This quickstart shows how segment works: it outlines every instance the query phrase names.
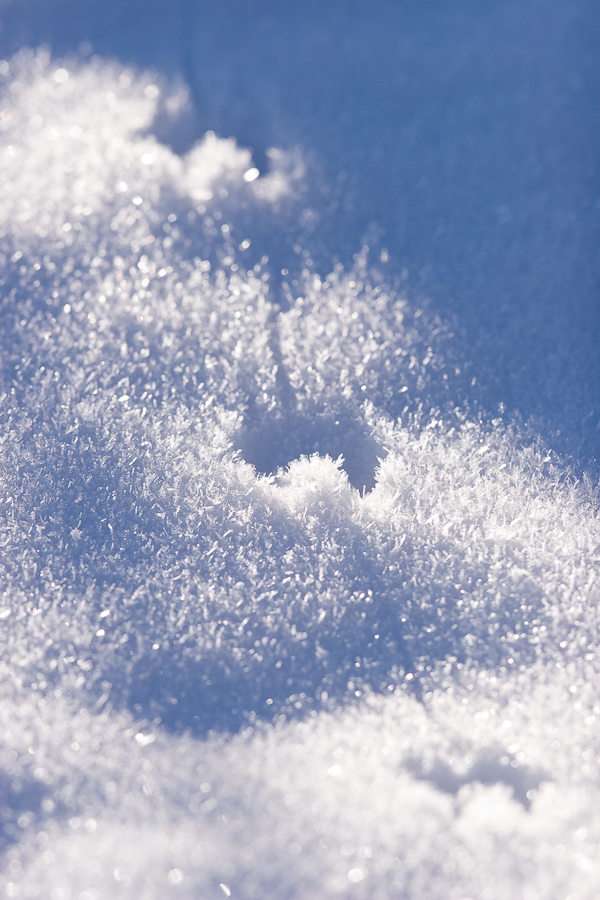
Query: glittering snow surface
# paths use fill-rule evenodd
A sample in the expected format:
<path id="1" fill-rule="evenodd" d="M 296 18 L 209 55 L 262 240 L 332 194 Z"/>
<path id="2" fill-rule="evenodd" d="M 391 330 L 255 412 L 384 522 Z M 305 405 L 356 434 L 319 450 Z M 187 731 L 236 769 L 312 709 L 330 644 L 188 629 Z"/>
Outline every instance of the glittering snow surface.
<path id="1" fill-rule="evenodd" d="M 0 893 L 5 897 L 77 900 L 169 898 L 406 898 L 410 900 L 593 900 L 600 892 L 598 593 L 600 558 L 594 478 L 570 475 L 568 465 L 504 417 L 481 414 L 464 355 L 448 324 L 405 295 L 374 232 L 357 246 L 354 264 L 318 268 L 309 248 L 316 206 L 327 190 L 300 150 L 270 150 L 268 172 L 259 176 L 250 151 L 211 132 L 180 156 L 157 138 L 190 102 L 181 88 L 106 60 L 60 61 L 45 52 L 24 52 L 1 65 L 2 390 L 1 405 Z M 285 264 L 283 274 L 263 255 L 271 241 Z"/>

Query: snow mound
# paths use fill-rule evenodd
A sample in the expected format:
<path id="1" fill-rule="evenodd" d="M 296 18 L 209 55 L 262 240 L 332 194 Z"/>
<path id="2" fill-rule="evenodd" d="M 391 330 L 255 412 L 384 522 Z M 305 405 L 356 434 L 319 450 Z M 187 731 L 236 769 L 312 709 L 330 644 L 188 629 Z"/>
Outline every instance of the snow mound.
<path id="1" fill-rule="evenodd" d="M 1 650 L 0 811 L 3 895 L 71 900 L 177 897 L 418 898 L 595 897 L 600 883 L 596 853 L 600 824 L 592 787 L 598 783 L 598 523 L 595 491 L 500 419 L 487 422 L 474 413 L 450 330 L 388 283 L 366 247 L 352 268 L 320 276 L 299 244 L 302 274 L 277 288 L 268 258 L 253 255 L 279 221 L 290 227 L 308 191 L 301 157 L 273 151 L 271 172 L 258 176 L 249 152 L 210 133 L 182 158 L 150 134 L 167 86 L 99 60 L 78 67 L 41 54 L 22 54 L 4 66 L 0 177 L 2 262 Z"/>

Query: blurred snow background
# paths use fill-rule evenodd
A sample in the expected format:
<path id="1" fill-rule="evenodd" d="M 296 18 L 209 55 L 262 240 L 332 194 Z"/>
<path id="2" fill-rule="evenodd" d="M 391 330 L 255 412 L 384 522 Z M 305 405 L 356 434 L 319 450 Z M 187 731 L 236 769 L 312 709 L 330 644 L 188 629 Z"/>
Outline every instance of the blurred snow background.
<path id="1" fill-rule="evenodd" d="M 598 13 L 593 2 L 373 3 L 31 2 L 0 2 L 2 339 L 0 808 L 3 894 L 10 897 L 86 900 L 172 897 L 533 898 L 590 900 L 598 895 L 599 766 L 597 465 L 600 413 L 598 350 Z"/>

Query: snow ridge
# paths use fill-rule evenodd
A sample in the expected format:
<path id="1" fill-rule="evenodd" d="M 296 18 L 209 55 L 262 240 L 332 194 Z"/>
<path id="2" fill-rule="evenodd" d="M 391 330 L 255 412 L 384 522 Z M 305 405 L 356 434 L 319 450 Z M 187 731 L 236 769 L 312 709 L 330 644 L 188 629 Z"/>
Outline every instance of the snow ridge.
<path id="1" fill-rule="evenodd" d="M 448 326 L 409 302 L 385 279 L 385 255 L 364 246 L 351 271 L 338 267 L 324 279 L 298 243 L 299 270 L 278 288 L 268 259 L 252 255 L 278 221 L 289 224 L 305 205 L 308 182 L 300 157 L 273 152 L 271 173 L 255 178 L 249 152 L 211 134 L 181 159 L 149 133 L 156 111 L 185 101 L 154 80 L 97 60 L 83 66 L 56 62 L 42 51 L 3 63 L 2 204 L 2 531 L 0 623 L 3 696 L 0 758 L 2 889 L 7 897 L 95 900 L 111 897 L 529 897 L 593 897 L 600 881 L 594 851 L 600 825 L 591 790 L 598 777 L 598 501 L 590 482 L 576 482 L 542 446 L 528 445 L 509 423 L 477 417 Z"/>

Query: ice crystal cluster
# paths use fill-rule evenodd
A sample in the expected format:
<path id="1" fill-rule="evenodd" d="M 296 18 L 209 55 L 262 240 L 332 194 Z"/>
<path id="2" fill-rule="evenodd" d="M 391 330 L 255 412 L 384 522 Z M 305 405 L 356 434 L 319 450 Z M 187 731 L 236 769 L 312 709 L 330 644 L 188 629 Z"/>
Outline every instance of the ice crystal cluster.
<path id="1" fill-rule="evenodd" d="M 301 155 L 273 149 L 268 173 L 259 176 L 249 151 L 210 133 L 181 157 L 154 136 L 152 123 L 186 101 L 163 83 L 99 59 L 75 65 L 39 51 L 3 62 L 0 168 L 2 275 L 0 607 L 0 892 L 3 897 L 54 900 L 261 898 L 405 900 L 592 900 L 600 892 L 598 791 L 600 756 L 598 522 L 593 483 L 571 478 L 566 467 L 503 420 L 477 416 L 451 330 L 386 279 L 380 248 L 358 247 L 354 266 L 319 273 L 300 243 L 294 245 L 295 272 L 274 273 L 262 250 L 279 229 L 301 241 L 307 177 Z"/>

